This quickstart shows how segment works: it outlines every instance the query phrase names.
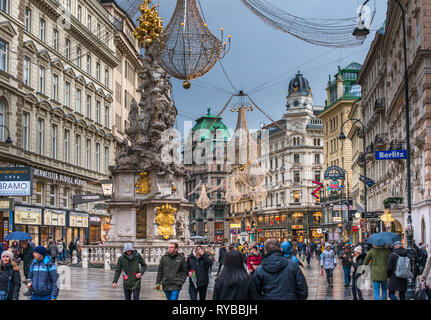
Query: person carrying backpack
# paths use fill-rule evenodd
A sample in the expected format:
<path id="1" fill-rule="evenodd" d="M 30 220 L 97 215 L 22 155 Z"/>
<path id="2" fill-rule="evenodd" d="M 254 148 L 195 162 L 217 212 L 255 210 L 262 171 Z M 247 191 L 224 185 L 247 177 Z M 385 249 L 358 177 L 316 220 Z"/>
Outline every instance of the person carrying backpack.
<path id="1" fill-rule="evenodd" d="M 123 285 L 125 300 L 131 300 L 132 295 L 133 293 L 133 300 L 139 300 L 139 298 L 141 287 L 141 282 L 142 276 L 145 272 L 147 267 L 143 257 L 136 251 L 134 249 L 132 243 L 126 243 L 124 247 L 123 254 L 119 258 L 117 264 L 112 286 L 114 289 L 117 288 L 117 283 L 121 274 L 123 278 Z"/>
<path id="2" fill-rule="evenodd" d="M 399 293 L 399 300 L 405 300 L 405 294 L 407 290 L 408 279 L 410 275 L 411 271 L 411 264 L 410 260 L 408 256 L 408 251 L 404 249 L 401 242 L 399 241 L 394 243 L 394 250 L 390 255 L 388 261 L 387 269 L 387 273 L 389 277 L 388 290 L 389 288 L 389 296 L 391 300 L 398 300 L 398 298 L 394 295 L 397 290 Z"/>
<path id="3" fill-rule="evenodd" d="M 293 249 L 292 244 L 288 241 L 286 241 L 281 244 L 281 246 L 282 250 L 285 257 L 295 262 L 300 266 L 303 267 L 303 265 L 297 258 Z"/>

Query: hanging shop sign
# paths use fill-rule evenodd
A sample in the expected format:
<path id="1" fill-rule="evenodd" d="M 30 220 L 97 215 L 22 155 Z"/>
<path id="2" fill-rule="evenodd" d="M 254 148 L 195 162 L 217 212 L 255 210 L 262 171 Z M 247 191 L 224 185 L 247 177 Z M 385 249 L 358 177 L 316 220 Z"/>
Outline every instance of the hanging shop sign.
<path id="1" fill-rule="evenodd" d="M 338 181 L 334 180 L 328 185 L 327 190 L 328 191 L 330 192 L 335 191 L 341 191 L 344 187 L 344 186 L 339 184 Z"/>
<path id="2" fill-rule="evenodd" d="M 17 206 L 14 211 L 15 220 L 15 224 L 36 225 L 41 225 L 42 223 L 42 210 L 38 208 L 21 207 Z"/>
<path id="3" fill-rule="evenodd" d="M 303 229 L 304 226 L 302 225 L 293 225 L 292 228 L 295 229 Z"/>
<path id="4" fill-rule="evenodd" d="M 233 229 L 240 229 L 241 228 L 241 224 L 230 224 L 230 228 Z"/>
<path id="5" fill-rule="evenodd" d="M 105 196 L 101 194 L 92 194 L 90 195 L 74 195 L 72 196 L 72 200 L 73 204 L 79 204 L 93 202 L 101 201 L 105 200 Z"/>
<path id="6" fill-rule="evenodd" d="M 44 214 L 44 225 L 61 226 L 66 226 L 66 211 L 59 210 L 45 209 Z"/>
<path id="7" fill-rule="evenodd" d="M 319 234 L 322 234 L 322 229 L 317 229 L 317 233 Z"/>
<path id="8" fill-rule="evenodd" d="M 345 178 L 345 171 L 341 168 L 337 166 L 331 166 L 327 168 L 324 174 L 324 179 L 339 180 L 344 180 Z"/>
<path id="9" fill-rule="evenodd" d="M 0 211 L 9 211 L 13 210 L 13 199 L 0 199 Z"/>
<path id="10" fill-rule="evenodd" d="M 66 183 L 85 187 L 88 183 L 84 180 L 64 175 L 39 169 L 33 168 L 33 175 L 41 177 L 55 181 L 62 182 Z"/>
<path id="11" fill-rule="evenodd" d="M 0 196 L 32 196 L 32 184 L 33 178 L 32 174 L 31 167 L 0 167 Z"/>
<path id="12" fill-rule="evenodd" d="M 342 217 L 332 217 L 332 221 L 335 222 L 341 222 L 342 221 Z"/>
<path id="13" fill-rule="evenodd" d="M 97 223 L 101 222 L 101 221 L 100 217 L 94 216 L 90 216 L 89 219 L 90 222 L 94 222 Z"/>
<path id="14" fill-rule="evenodd" d="M 72 227 L 79 227 L 88 228 L 88 221 L 89 219 L 88 214 L 75 212 L 70 212 L 69 215 L 69 226 Z"/>

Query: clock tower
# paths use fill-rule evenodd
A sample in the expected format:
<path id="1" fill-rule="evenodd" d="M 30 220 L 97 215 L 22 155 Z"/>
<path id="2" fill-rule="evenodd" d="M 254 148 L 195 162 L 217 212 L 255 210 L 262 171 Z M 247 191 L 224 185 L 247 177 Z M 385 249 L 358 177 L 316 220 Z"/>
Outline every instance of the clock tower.
<path id="1" fill-rule="evenodd" d="M 312 91 L 308 81 L 298 70 L 298 72 L 295 77 L 290 81 L 288 91 L 286 109 L 286 115 L 292 114 L 303 113 L 303 112 L 313 114 L 312 95 Z"/>

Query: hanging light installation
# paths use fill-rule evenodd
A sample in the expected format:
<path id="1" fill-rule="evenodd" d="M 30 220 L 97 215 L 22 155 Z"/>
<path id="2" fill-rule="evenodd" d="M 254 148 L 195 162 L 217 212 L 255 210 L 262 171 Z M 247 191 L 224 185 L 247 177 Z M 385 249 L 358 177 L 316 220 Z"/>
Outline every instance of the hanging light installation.
<path id="1" fill-rule="evenodd" d="M 242 197 L 241 193 L 239 192 L 235 184 L 235 182 L 236 178 L 234 176 L 230 176 L 228 179 L 229 181 L 227 184 L 227 190 L 226 188 L 225 198 L 228 203 L 232 204 L 236 203 L 240 201 Z"/>
<path id="2" fill-rule="evenodd" d="M 213 35 L 204 21 L 201 16 L 195 0 L 177 0 L 177 4 L 172 17 L 167 26 L 159 37 L 154 42 L 150 49 L 160 65 L 165 71 L 175 78 L 183 80 L 183 88 L 187 89 L 190 88 L 190 80 L 198 78 L 202 76 L 211 70 L 218 60 L 223 58 L 226 53 L 230 50 L 231 38 L 230 34 L 226 42 L 223 38 L 223 28 L 221 28 L 221 40 Z"/>
<path id="3" fill-rule="evenodd" d="M 250 198 L 256 202 L 256 204 L 258 204 L 265 200 L 267 198 L 267 194 L 268 194 L 266 190 L 263 186 L 262 184 L 258 186 L 250 191 L 249 194 Z"/>
<path id="4" fill-rule="evenodd" d="M 208 208 L 211 204 L 211 200 L 208 198 L 205 185 L 202 185 L 201 193 L 199 198 L 196 202 L 196 205 L 200 208 L 204 210 Z"/>
<path id="5" fill-rule="evenodd" d="M 240 0 L 244 5 L 266 24 L 273 28 L 287 33 L 309 43 L 322 46 L 339 48 L 359 46 L 363 44 L 365 38 L 356 38 L 352 36 L 352 32 L 358 25 L 365 24 L 370 27 L 375 15 L 376 9 L 372 12 L 369 7 L 362 6 L 357 10 L 365 10 L 364 21 L 358 21 L 357 17 L 342 19 L 307 19 L 295 16 L 284 11 L 276 7 L 265 0 Z"/>
<path id="6" fill-rule="evenodd" d="M 262 185 L 265 180 L 268 171 L 260 166 L 258 163 L 255 162 L 247 164 L 243 171 L 240 172 L 239 176 L 241 181 L 248 186 L 252 188 L 255 188 Z"/>
<path id="7" fill-rule="evenodd" d="M 140 45 L 142 45 L 147 49 L 152 45 L 153 41 L 159 37 L 162 32 L 163 28 L 163 19 L 158 16 L 158 11 L 156 10 L 159 5 L 158 4 L 149 9 L 149 6 L 152 0 L 144 0 L 144 3 L 139 6 L 139 10 L 140 10 L 142 14 L 137 20 L 139 23 L 138 27 L 134 30 L 133 34 L 138 41 Z"/>

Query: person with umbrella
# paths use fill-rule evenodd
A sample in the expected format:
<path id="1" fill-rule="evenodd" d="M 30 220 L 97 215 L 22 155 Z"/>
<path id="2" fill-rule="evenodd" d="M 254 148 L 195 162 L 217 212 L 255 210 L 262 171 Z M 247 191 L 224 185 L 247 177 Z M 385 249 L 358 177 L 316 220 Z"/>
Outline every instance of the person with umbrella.
<path id="1" fill-rule="evenodd" d="M 363 264 L 366 265 L 370 265 L 371 277 L 371 281 L 373 282 L 374 296 L 374 300 L 387 300 L 387 288 L 388 276 L 387 269 L 390 251 L 387 247 L 395 242 L 400 240 L 398 235 L 390 232 L 381 232 L 371 235 L 367 242 L 373 245 L 373 249 L 369 250 Z"/>

